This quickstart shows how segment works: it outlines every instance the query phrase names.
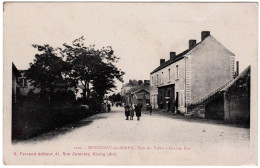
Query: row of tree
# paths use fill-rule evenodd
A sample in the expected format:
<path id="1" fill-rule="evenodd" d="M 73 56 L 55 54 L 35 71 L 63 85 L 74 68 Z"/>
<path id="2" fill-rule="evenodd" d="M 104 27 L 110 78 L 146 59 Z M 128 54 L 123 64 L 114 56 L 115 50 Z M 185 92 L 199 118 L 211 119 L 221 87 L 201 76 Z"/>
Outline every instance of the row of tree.
<path id="1" fill-rule="evenodd" d="M 111 95 L 107 98 L 111 101 L 114 102 L 122 102 L 122 95 L 121 97 L 120 93 L 115 94 L 115 93 Z"/>
<path id="2" fill-rule="evenodd" d="M 61 47 L 55 48 L 47 44 L 43 45 L 33 45 L 33 47 L 37 49 L 39 53 L 35 55 L 35 58 L 31 64 L 30 62 L 30 67 L 26 73 L 26 77 L 31 80 L 31 84 L 35 87 L 41 88 L 41 91 L 48 93 L 51 103 L 56 88 L 59 83 L 65 83 L 68 88 L 73 88 L 76 92 L 80 87 L 83 91 L 83 103 L 89 104 L 90 95 L 95 98 L 96 101 L 103 101 L 104 95 L 116 87 L 115 84 L 115 78 L 123 83 L 123 78 L 124 72 L 116 67 L 116 63 L 118 62 L 119 58 L 115 56 L 112 47 L 104 47 L 101 49 L 96 49 L 95 45 L 85 46 L 85 39 L 81 37 L 73 41 L 71 45 L 65 43 Z"/>

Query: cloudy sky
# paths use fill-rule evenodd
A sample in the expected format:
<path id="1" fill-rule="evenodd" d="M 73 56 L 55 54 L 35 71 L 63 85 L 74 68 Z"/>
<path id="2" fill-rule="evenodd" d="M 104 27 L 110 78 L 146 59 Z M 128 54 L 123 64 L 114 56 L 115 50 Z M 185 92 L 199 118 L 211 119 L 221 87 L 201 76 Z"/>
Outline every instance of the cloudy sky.
<path id="1" fill-rule="evenodd" d="M 170 51 L 175 51 L 177 54 L 188 48 L 188 39 L 196 39 L 199 43 L 201 31 L 208 30 L 220 42 L 236 55 L 236 61 L 240 61 L 240 71 L 244 69 L 249 65 L 257 61 L 257 5 L 245 3 L 162 3 L 59 3 L 6 3 L 4 11 L 4 49 L 5 63 L 13 61 L 18 69 L 27 69 L 34 58 L 36 51 L 31 45 L 34 44 L 49 44 L 54 46 L 61 46 L 64 42 L 69 43 L 80 36 L 84 36 L 88 44 L 94 44 L 98 47 L 108 46 L 112 46 L 115 51 L 115 55 L 121 58 L 118 64 L 119 68 L 126 72 L 124 79 L 126 83 L 130 79 L 149 79 L 149 73 L 159 65 L 159 59 L 164 58 L 168 60 Z M 123 83 L 117 82 L 119 91 Z"/>

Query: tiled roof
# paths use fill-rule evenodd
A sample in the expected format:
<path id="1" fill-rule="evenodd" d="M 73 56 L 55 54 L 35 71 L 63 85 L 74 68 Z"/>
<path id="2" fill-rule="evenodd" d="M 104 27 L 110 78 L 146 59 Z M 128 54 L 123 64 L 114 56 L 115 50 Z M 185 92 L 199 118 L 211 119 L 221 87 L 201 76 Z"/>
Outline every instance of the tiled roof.
<path id="1" fill-rule="evenodd" d="M 137 93 L 143 90 L 149 93 L 150 92 L 149 88 L 145 87 L 140 87 L 142 88 L 138 88 L 138 89 L 132 92 Z"/>
<path id="2" fill-rule="evenodd" d="M 174 59 L 171 59 L 167 61 L 158 67 L 149 74 L 152 74 L 172 64 L 173 63 L 174 63 L 182 59 L 183 58 L 185 57 L 182 57 L 194 48 L 200 44 L 200 42 L 198 43 L 189 49 L 186 50 L 174 57 Z"/>
<path id="3" fill-rule="evenodd" d="M 16 75 L 18 77 L 22 75 L 20 73 L 14 64 L 13 62 L 12 65 L 12 70 Z"/>

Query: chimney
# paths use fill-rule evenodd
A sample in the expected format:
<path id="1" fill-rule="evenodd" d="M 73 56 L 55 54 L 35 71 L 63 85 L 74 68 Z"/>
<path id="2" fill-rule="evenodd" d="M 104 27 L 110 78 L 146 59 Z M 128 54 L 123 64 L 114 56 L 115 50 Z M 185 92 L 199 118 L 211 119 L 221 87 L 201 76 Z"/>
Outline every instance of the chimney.
<path id="1" fill-rule="evenodd" d="M 196 45 L 196 40 L 191 39 L 190 41 L 189 39 L 189 49 L 190 49 L 194 46 Z"/>
<path id="2" fill-rule="evenodd" d="M 170 52 L 170 60 L 174 59 L 175 55 L 176 57 L 176 52 Z"/>
<path id="3" fill-rule="evenodd" d="M 237 72 L 236 73 L 238 77 L 239 74 L 239 61 L 236 61 L 236 70 Z"/>
<path id="4" fill-rule="evenodd" d="M 150 82 L 150 80 L 144 80 L 144 84 L 149 84 Z"/>
<path id="5" fill-rule="evenodd" d="M 210 31 L 202 31 L 201 34 L 201 41 L 202 41 L 207 37 L 210 35 Z"/>
<path id="6" fill-rule="evenodd" d="M 160 65 L 162 65 L 165 61 L 165 59 L 160 59 Z"/>

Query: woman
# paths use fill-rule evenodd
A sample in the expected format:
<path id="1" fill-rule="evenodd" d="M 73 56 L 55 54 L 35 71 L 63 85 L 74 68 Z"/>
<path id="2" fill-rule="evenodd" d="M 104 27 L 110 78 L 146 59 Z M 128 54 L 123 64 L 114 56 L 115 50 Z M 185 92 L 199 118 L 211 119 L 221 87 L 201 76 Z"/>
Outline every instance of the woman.
<path id="1" fill-rule="evenodd" d="M 134 113 L 135 109 L 134 104 L 131 104 L 130 107 L 130 120 L 133 120 Z"/>
<path id="2" fill-rule="evenodd" d="M 128 104 L 126 104 L 125 108 L 125 112 L 126 120 L 129 120 L 130 112 L 130 108 Z"/>

